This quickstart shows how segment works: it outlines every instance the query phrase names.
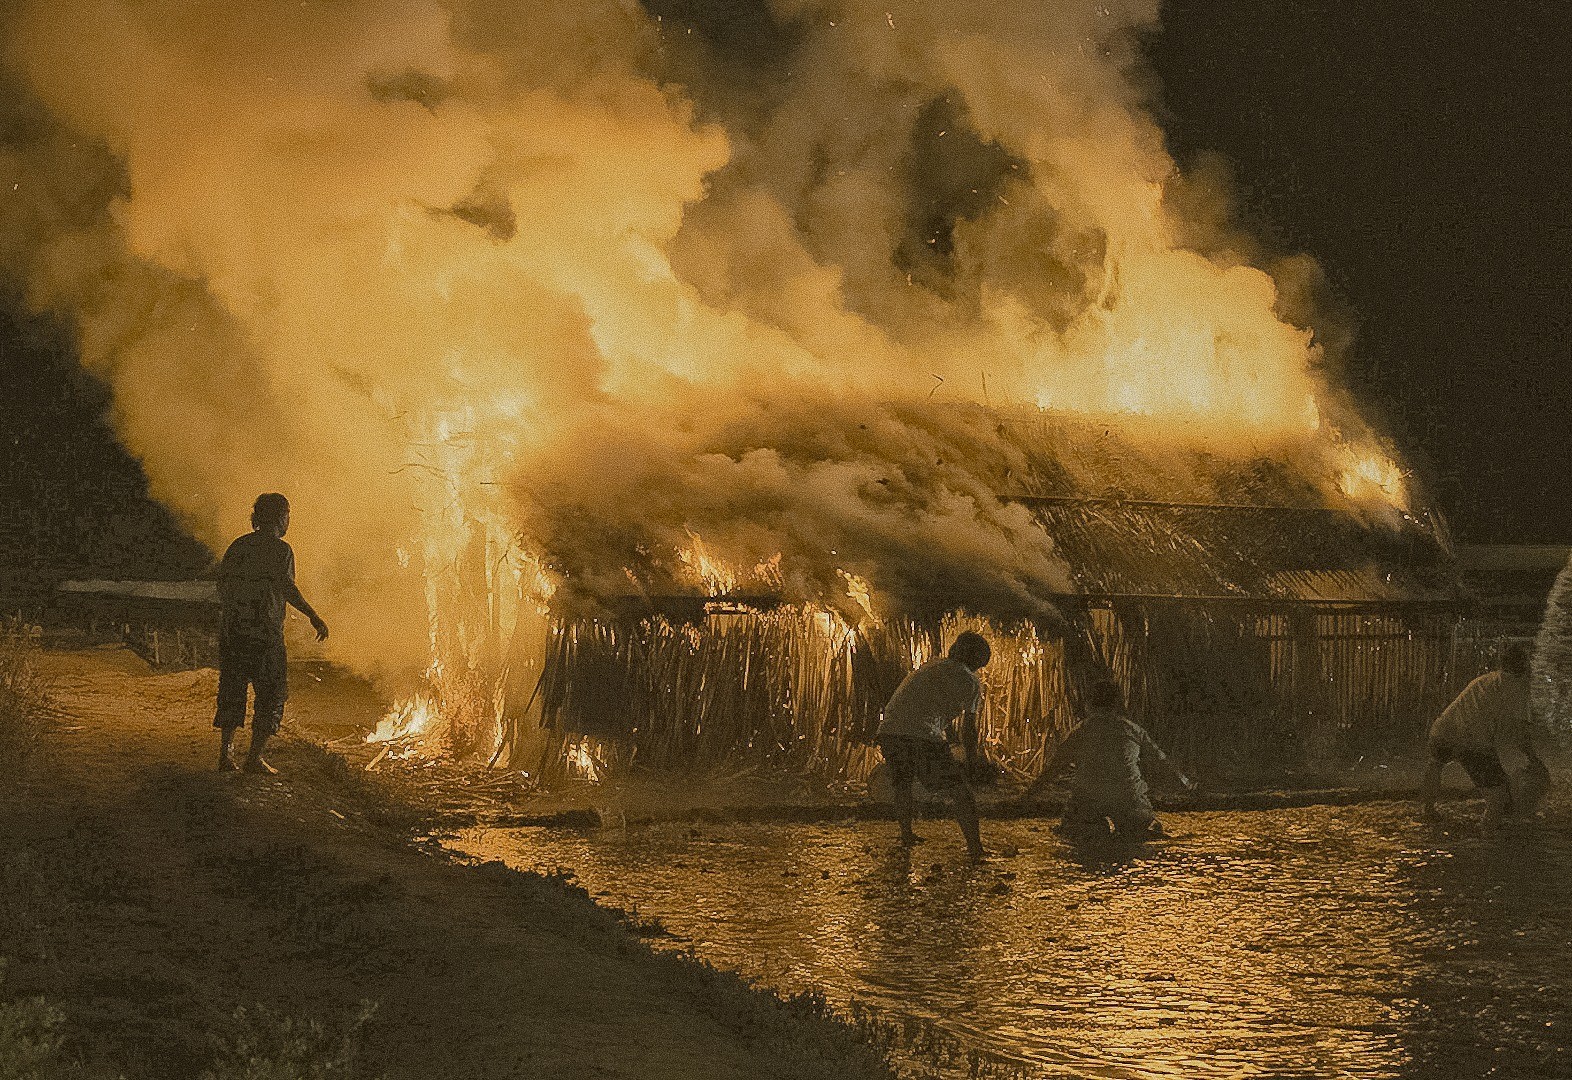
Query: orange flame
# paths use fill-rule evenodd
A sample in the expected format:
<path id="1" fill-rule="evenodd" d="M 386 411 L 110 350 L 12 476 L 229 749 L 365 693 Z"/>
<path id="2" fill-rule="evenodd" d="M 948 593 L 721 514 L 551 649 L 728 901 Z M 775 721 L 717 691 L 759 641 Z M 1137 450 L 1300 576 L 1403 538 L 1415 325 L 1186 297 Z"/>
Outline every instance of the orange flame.
<path id="1" fill-rule="evenodd" d="M 598 783 L 602 778 L 605 766 L 596 755 L 587 737 L 568 744 L 564 749 L 564 760 L 571 776 L 583 779 L 591 783 Z"/>
<path id="2" fill-rule="evenodd" d="M 1408 497 L 1405 480 L 1408 474 L 1386 455 L 1376 450 L 1360 451 L 1348 448 L 1343 455 L 1345 463 L 1337 479 L 1339 490 L 1354 502 L 1386 504 L 1401 510 L 1408 509 Z"/>
<path id="3" fill-rule="evenodd" d="M 421 743 L 431 737 L 439 730 L 440 714 L 436 702 L 429 696 L 423 693 L 418 693 L 396 703 L 378 723 L 375 729 L 366 736 L 366 743 Z"/>

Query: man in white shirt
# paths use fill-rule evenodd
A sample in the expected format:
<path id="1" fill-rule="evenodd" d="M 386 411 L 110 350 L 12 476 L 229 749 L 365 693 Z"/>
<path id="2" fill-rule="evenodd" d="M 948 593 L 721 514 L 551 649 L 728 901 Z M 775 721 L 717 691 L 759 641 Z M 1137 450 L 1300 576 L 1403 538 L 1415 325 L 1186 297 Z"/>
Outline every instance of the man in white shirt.
<path id="1" fill-rule="evenodd" d="M 920 781 L 925 789 L 948 798 L 972 859 L 984 857 L 975 798 L 965 778 L 977 765 L 977 715 L 981 704 L 982 688 L 976 673 L 991 659 L 991 648 L 982 636 L 970 631 L 959 634 L 945 658 L 929 661 L 905 678 L 883 710 L 876 740 L 892 773 L 895 807 L 900 829 L 900 843 L 907 846 L 920 842 L 913 828 L 913 781 Z M 965 771 L 952 755 L 947 742 L 958 716 L 960 720 L 960 739 L 965 759 Z"/>
<path id="2" fill-rule="evenodd" d="M 1532 744 L 1528 649 L 1519 643 L 1506 648 L 1500 671 L 1490 672 L 1473 680 L 1433 723 L 1429 735 L 1430 757 L 1421 787 L 1420 799 L 1425 817 L 1434 817 L 1443 768 L 1454 761 L 1462 765 L 1475 785 L 1484 791 L 1486 800 L 1485 824 L 1494 825 L 1512 811 L 1511 788 L 1498 751 L 1504 746 L 1522 753 L 1535 768 L 1544 767 Z"/>

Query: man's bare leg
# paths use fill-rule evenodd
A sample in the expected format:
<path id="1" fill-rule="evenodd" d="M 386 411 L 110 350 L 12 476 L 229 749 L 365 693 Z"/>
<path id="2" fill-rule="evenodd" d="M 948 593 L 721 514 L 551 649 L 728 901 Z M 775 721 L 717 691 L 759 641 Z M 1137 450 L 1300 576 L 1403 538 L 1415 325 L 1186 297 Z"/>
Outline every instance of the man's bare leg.
<path id="1" fill-rule="evenodd" d="M 903 846 L 911 846 L 920 842 L 913 829 L 914 801 L 913 778 L 905 775 L 895 776 L 893 787 L 893 798 L 896 816 L 899 824 L 899 843 Z"/>
<path id="2" fill-rule="evenodd" d="M 1434 820 L 1438 817 L 1435 804 L 1440 792 L 1442 774 L 1444 767 L 1443 763 L 1433 757 L 1427 763 L 1420 790 L 1421 815 L 1428 820 Z"/>
<path id="3" fill-rule="evenodd" d="M 955 818 L 966 842 L 968 854 L 973 860 L 980 860 L 986 855 L 981 841 L 979 817 L 974 795 L 968 786 L 957 788 L 953 795 Z"/>
<path id="4" fill-rule="evenodd" d="M 238 767 L 233 757 L 232 748 L 236 730 L 233 726 L 220 729 L 221 735 L 221 741 L 219 753 L 218 766 L 218 771 L 236 771 Z"/>
<path id="5" fill-rule="evenodd" d="M 1511 793 L 1509 785 L 1486 788 L 1484 793 L 1486 806 L 1483 823 L 1487 827 L 1493 828 L 1502 824 L 1511 812 Z"/>
<path id="6" fill-rule="evenodd" d="M 246 772 L 273 775 L 277 775 L 277 770 L 263 759 L 262 755 L 267 743 L 271 736 L 270 732 L 257 731 L 253 726 L 253 734 L 244 767 Z"/>

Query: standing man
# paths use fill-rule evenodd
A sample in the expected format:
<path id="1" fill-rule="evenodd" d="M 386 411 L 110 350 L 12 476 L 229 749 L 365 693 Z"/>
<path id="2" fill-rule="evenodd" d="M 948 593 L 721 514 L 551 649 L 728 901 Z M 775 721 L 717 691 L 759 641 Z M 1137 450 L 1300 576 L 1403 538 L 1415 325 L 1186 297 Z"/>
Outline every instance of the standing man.
<path id="1" fill-rule="evenodd" d="M 267 493 L 256 498 L 251 518 L 253 531 L 236 539 L 225 552 L 217 574 L 221 616 L 219 644 L 220 672 L 214 725 L 222 732 L 218 770 L 231 771 L 238 769 L 231 752 L 235 731 L 245 723 L 248 687 L 254 691 L 252 738 L 244 767 L 247 772 L 277 774 L 261 755 L 269 738 L 279 730 L 287 697 L 287 659 L 282 627 L 287 603 L 308 617 L 319 641 L 328 638 L 328 627 L 302 596 L 294 581 L 295 562 L 292 548 L 282 539 L 289 527 L 289 503 L 283 494 Z"/>
<path id="2" fill-rule="evenodd" d="M 972 859 L 984 857 L 975 798 L 965 778 L 977 768 L 977 718 L 983 690 L 976 674 L 991 660 L 991 647 L 981 635 L 968 631 L 957 636 L 946 657 L 925 663 L 902 681 L 883 711 L 876 738 L 882 754 L 892 773 L 895 806 L 903 847 L 920 842 L 913 830 L 913 782 L 920 781 L 926 789 L 948 798 Z M 960 720 L 960 739 L 965 759 L 965 772 L 952 755 L 947 742 L 957 716 Z"/>
<path id="3" fill-rule="evenodd" d="M 1499 748 L 1504 746 L 1521 752 L 1537 770 L 1545 769 L 1532 744 L 1528 649 L 1519 643 L 1506 648 L 1500 669 L 1475 678 L 1433 723 L 1429 735 L 1429 759 L 1420 794 L 1424 816 L 1433 819 L 1444 766 L 1455 761 L 1462 765 L 1475 785 L 1484 791 L 1486 800 L 1485 825 L 1494 826 L 1513 810 L 1509 778 L 1501 763 Z"/>

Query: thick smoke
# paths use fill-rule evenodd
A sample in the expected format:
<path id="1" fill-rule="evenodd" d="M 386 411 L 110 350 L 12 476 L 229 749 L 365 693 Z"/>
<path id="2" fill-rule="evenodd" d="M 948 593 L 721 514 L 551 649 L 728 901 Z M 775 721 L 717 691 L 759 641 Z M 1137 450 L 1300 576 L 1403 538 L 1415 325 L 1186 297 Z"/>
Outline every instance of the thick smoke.
<path id="1" fill-rule="evenodd" d="M 113 386 L 118 431 L 146 467 L 154 492 L 216 550 L 241 528 L 257 491 L 291 494 L 307 592 L 338 617 L 337 654 L 368 669 L 425 664 L 427 582 L 466 559 L 479 534 L 512 536 L 556 573 L 561 598 L 589 601 L 664 586 L 695 542 L 802 598 L 841 601 L 850 574 L 894 606 L 935 604 L 1039 616 L 1069 580 L 1046 535 L 1001 495 L 1027 467 L 977 406 L 1041 406 L 1100 417 L 1139 412 L 1173 438 L 1250 451 L 1280 445 L 1328 492 L 1348 477 L 1388 486 L 1387 462 L 1349 474 L 1356 419 L 1332 403 L 1308 329 L 1284 321 L 1273 279 L 1237 255 L 1185 246 L 1194 231 L 1164 199 L 1176 170 L 1139 96 L 1133 31 L 1153 24 L 1157 4 L 868 3 L 803 0 L 648 10 L 624 3 L 387 2 L 42 1 L 15 5 L 6 23 L 7 100 L 0 256 L 32 304 L 75 320 L 83 362 Z M 726 37 L 726 10 L 771 37 L 767 58 Z"/>

